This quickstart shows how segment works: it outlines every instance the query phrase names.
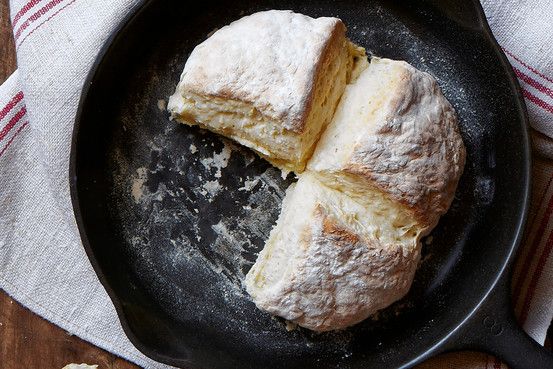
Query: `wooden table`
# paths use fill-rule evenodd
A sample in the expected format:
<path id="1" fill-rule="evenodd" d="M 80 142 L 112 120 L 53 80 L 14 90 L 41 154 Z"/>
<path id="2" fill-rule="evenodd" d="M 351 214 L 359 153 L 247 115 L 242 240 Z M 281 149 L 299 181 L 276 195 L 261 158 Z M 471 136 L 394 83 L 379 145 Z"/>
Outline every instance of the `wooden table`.
<path id="1" fill-rule="evenodd" d="M 137 369 L 138 367 L 74 336 L 70 335 L 62 329 L 52 324 L 31 312 L 9 297 L 4 291 L 0 290 L 0 369 L 60 369 L 69 363 L 79 363 L 98 364 L 100 369 Z M 0 0 L 0 85 L 16 68 L 15 53 L 12 30 L 9 21 L 8 0 Z"/>

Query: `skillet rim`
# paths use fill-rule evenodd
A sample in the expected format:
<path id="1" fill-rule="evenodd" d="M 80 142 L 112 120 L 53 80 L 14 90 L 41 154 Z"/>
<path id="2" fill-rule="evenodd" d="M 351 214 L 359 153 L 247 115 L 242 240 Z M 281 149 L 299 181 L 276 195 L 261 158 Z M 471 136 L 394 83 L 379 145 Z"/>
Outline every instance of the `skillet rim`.
<path id="1" fill-rule="evenodd" d="M 516 97 L 519 120 L 524 127 L 523 134 L 520 138 L 524 153 L 524 166 L 523 170 L 524 180 L 524 195 L 521 199 L 519 219 L 507 256 L 503 259 L 501 267 L 489 284 L 487 291 L 481 296 L 480 300 L 458 325 L 425 351 L 409 362 L 404 364 L 401 368 L 406 368 L 414 366 L 432 357 L 456 348 L 454 340 L 457 333 L 467 326 L 480 309 L 492 295 L 497 287 L 503 279 L 507 277 L 507 291 L 498 291 L 509 296 L 508 302 L 512 302 L 510 288 L 513 270 L 513 266 L 523 238 L 531 202 L 532 176 L 531 177 L 533 157 L 531 148 L 529 119 L 526 104 L 516 75 L 502 48 L 495 37 L 486 18 L 484 10 L 479 0 L 471 0 L 478 17 L 478 22 L 482 35 L 490 45 L 499 59 L 503 70 L 507 73 L 509 84 Z M 512 306 L 508 306 L 507 310 L 512 310 Z M 452 343 L 451 347 L 446 347 L 448 343 Z"/>
<path id="2" fill-rule="evenodd" d="M 423 350 L 417 357 L 401 366 L 410 367 L 422 362 L 433 356 L 446 351 L 446 345 L 458 331 L 467 324 L 485 302 L 502 278 L 511 277 L 514 259 L 520 246 L 524 231 L 530 206 L 532 182 L 531 177 L 532 161 L 531 144 L 529 134 L 530 126 L 526 107 L 519 83 L 508 59 L 494 36 L 486 19 L 482 4 L 477 0 L 470 0 L 478 18 L 479 31 L 499 58 L 502 68 L 506 72 L 511 90 L 516 98 L 516 103 L 520 122 L 524 127 L 520 142 L 523 146 L 523 155 L 524 195 L 521 199 L 519 219 L 507 256 L 500 262 L 500 268 L 495 277 L 489 283 L 489 287 L 474 307 L 456 327 L 452 329 L 433 345 Z M 112 31 L 101 47 L 85 79 L 79 99 L 71 140 L 71 147 L 69 163 L 69 186 L 72 205 L 80 237 L 87 256 L 97 276 L 113 304 L 125 335 L 140 352 L 153 360 L 170 365 L 181 365 L 190 361 L 176 359 L 162 354 L 142 343 L 140 339 L 135 335 L 127 319 L 117 293 L 113 290 L 95 256 L 86 233 L 81 211 L 78 192 L 76 156 L 81 117 L 88 95 L 100 66 L 123 29 L 127 26 L 146 9 L 148 4 L 157 0 L 138 0 Z"/>

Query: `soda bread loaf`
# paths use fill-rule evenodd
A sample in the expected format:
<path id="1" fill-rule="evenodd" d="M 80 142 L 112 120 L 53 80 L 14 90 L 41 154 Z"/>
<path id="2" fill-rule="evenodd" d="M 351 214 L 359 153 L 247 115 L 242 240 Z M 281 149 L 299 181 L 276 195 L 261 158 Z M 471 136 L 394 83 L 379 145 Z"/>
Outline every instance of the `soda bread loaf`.
<path id="1" fill-rule="evenodd" d="M 329 123 L 346 85 L 350 81 L 357 59 L 366 60 L 364 50 L 352 44 L 345 37 L 346 28 L 339 18 L 322 17 L 316 19 L 289 11 L 270 10 L 244 17 L 217 31 L 193 50 L 187 61 L 175 92 L 169 99 L 168 110 L 177 121 L 191 125 L 197 125 L 228 137 L 252 149 L 278 167 L 287 171 L 302 172 L 324 127 Z"/>
<path id="2" fill-rule="evenodd" d="M 363 50 L 346 40 L 344 24 L 337 18 L 312 18 L 289 11 L 268 11 L 247 16 L 219 30 L 194 49 L 187 62 L 176 90 L 169 100 L 168 109 L 176 120 L 212 130 L 249 147 L 281 169 L 298 173 L 300 179 L 287 190 L 280 216 L 256 262 L 246 276 L 245 287 L 259 308 L 315 331 L 342 329 L 357 323 L 404 296 L 408 292 L 420 258 L 420 238 L 429 233 L 449 207 L 465 163 L 465 151 L 454 110 L 440 90 L 434 78 L 404 62 L 373 57 L 369 65 Z"/>

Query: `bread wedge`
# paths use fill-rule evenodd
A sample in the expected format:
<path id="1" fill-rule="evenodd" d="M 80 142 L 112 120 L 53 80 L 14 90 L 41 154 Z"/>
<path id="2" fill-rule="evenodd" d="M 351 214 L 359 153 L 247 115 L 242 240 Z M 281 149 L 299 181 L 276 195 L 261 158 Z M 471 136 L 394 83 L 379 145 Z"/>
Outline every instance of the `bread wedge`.
<path id="1" fill-rule="evenodd" d="M 387 59 L 372 58 L 369 67 L 363 71 L 355 82 L 347 87 L 332 121 L 323 134 L 307 167 L 324 183 L 345 193 L 369 207 L 389 199 L 397 214 L 404 214 L 401 218 L 414 221 L 428 232 L 436 225 L 439 219 L 449 208 L 465 164 L 465 148 L 459 132 L 457 119 L 453 108 L 443 95 L 434 78 L 427 73 L 417 70 L 406 62 Z"/>
<path id="2" fill-rule="evenodd" d="M 169 99 L 168 108 L 173 118 L 182 123 L 200 126 L 230 138 L 252 149 L 276 166 L 287 171 L 302 172 L 324 127 L 329 123 L 346 85 L 351 80 L 354 68 L 360 70 L 357 60 L 361 61 L 361 66 L 365 65 L 364 49 L 354 45 L 345 38 L 346 27 L 338 18 L 322 17 L 316 19 L 290 11 L 270 10 L 244 17 L 220 29 L 194 49 L 187 61 L 175 92 Z"/>
<path id="3" fill-rule="evenodd" d="M 368 208 L 341 192 L 324 185 L 311 174 L 306 172 L 287 191 L 279 219 L 256 262 L 246 277 L 245 283 L 247 290 L 259 308 L 272 314 L 280 316 L 301 326 L 318 332 L 345 328 L 357 323 L 404 296 L 409 290 L 420 256 L 419 234 L 396 228 L 391 220 L 395 215 Z"/>

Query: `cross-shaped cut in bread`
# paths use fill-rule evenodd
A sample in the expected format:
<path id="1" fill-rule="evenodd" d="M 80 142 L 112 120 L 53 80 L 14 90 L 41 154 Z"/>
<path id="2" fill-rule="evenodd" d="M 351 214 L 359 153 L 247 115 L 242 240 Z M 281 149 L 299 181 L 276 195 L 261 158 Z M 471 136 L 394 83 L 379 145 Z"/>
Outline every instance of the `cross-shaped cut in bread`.
<path id="1" fill-rule="evenodd" d="M 420 238 L 429 233 L 450 206 L 465 163 L 465 151 L 454 110 L 442 93 L 433 77 L 404 62 L 373 57 L 369 66 L 363 50 L 346 40 L 344 24 L 337 18 L 312 18 L 289 11 L 266 11 L 247 16 L 219 30 L 194 49 L 187 62 L 176 90 L 167 107 L 174 118 L 181 122 L 206 128 L 242 143 L 281 169 L 298 173 L 299 181 L 288 189 L 279 218 L 256 262 L 246 276 L 246 288 L 259 308 L 316 331 L 340 329 L 353 325 L 404 296 L 409 289 L 420 258 Z"/>

